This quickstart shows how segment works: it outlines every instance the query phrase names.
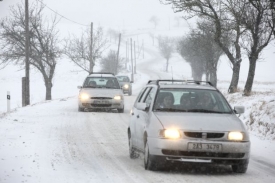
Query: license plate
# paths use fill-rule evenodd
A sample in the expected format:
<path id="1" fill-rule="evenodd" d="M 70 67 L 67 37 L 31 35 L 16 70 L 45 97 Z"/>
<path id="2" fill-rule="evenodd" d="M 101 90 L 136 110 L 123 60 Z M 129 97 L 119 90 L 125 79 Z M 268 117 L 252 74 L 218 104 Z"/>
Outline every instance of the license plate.
<path id="1" fill-rule="evenodd" d="M 110 104 L 110 101 L 108 100 L 96 100 L 92 103 L 99 104 Z"/>
<path id="2" fill-rule="evenodd" d="M 199 151 L 205 151 L 220 152 L 222 149 L 222 145 L 220 144 L 203 143 L 202 143 L 188 143 L 188 150 Z"/>

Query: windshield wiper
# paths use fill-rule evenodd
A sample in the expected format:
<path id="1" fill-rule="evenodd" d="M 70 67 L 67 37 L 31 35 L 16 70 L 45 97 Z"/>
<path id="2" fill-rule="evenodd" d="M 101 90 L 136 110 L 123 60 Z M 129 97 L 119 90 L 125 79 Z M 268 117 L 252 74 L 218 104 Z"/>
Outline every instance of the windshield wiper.
<path id="1" fill-rule="evenodd" d="M 170 108 L 157 108 L 154 110 L 159 111 L 163 111 L 176 112 L 187 112 L 187 110 L 180 109 Z"/>
<path id="2" fill-rule="evenodd" d="M 224 112 L 210 110 L 204 109 L 189 109 L 188 112 L 197 112 L 210 113 L 222 113 Z"/>

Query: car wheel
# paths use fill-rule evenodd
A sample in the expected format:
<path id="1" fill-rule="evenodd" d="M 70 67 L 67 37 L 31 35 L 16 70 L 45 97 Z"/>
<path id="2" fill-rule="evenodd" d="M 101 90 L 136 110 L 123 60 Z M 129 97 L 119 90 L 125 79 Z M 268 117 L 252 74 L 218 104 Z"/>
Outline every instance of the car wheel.
<path id="1" fill-rule="evenodd" d="M 232 169 L 233 172 L 238 173 L 246 173 L 248 166 L 249 160 L 244 160 L 244 161 L 238 164 L 231 165 Z"/>
<path id="2" fill-rule="evenodd" d="M 132 140 L 130 132 L 129 132 L 128 136 L 129 146 L 129 154 L 131 159 L 135 159 L 139 157 L 139 155 L 137 151 L 133 148 Z"/>
<path id="3" fill-rule="evenodd" d="M 78 107 L 78 111 L 80 112 L 84 112 L 84 108 Z"/>
<path id="4" fill-rule="evenodd" d="M 153 171 L 158 169 L 156 162 L 154 160 L 154 156 L 150 154 L 149 149 L 148 142 L 146 142 L 145 146 L 144 161 L 144 166 L 146 170 L 153 170 Z"/>
<path id="5" fill-rule="evenodd" d="M 116 109 L 118 110 L 118 113 L 123 113 L 124 111 L 124 107 L 120 109 L 121 108 Z"/>

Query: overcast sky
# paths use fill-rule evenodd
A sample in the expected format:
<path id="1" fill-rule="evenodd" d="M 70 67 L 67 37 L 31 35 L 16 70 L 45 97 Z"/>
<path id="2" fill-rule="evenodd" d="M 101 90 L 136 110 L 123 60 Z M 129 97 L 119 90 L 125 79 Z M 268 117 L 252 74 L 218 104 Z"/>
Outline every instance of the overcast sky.
<path id="1" fill-rule="evenodd" d="M 171 5 L 164 5 L 159 2 L 159 0 L 76 0 L 45 0 L 43 1 L 47 6 L 44 11 L 47 12 L 47 15 L 53 15 L 55 11 L 65 17 L 71 20 L 71 22 L 63 18 L 59 24 L 61 31 L 70 31 L 68 30 L 77 31 L 82 29 L 86 27 L 78 24 L 90 25 L 91 22 L 93 22 L 95 26 L 101 26 L 107 28 L 111 28 L 119 30 L 127 28 L 138 28 L 140 29 L 149 28 L 153 26 L 148 20 L 153 16 L 158 17 L 160 21 L 159 26 L 169 26 L 169 21 L 171 25 L 175 23 L 175 17 L 182 15 L 179 13 L 175 14 L 172 9 Z M 9 16 L 9 6 L 14 5 L 17 3 L 24 2 L 26 0 L 3 0 L 0 5 L 0 17 Z M 36 0 L 29 0 L 29 4 L 30 4 Z M 72 21 L 77 22 L 78 23 L 74 23 Z"/>

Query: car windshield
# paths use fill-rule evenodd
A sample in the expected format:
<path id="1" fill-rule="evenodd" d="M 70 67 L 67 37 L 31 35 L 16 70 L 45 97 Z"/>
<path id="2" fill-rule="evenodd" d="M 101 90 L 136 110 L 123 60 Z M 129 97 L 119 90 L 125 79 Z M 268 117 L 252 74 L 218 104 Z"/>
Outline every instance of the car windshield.
<path id="1" fill-rule="evenodd" d="M 83 87 L 84 88 L 107 88 L 116 89 L 120 89 L 119 83 L 118 82 L 116 78 L 106 77 L 88 77 L 85 81 Z"/>
<path id="2" fill-rule="evenodd" d="M 232 113 L 232 110 L 223 96 L 218 92 L 214 90 L 180 89 L 160 89 L 156 97 L 154 107 L 154 111 L 178 112 L 191 112 L 212 113 Z"/>
<path id="3" fill-rule="evenodd" d="M 121 82 L 130 82 L 129 77 L 127 76 L 117 76 L 118 81 Z"/>

